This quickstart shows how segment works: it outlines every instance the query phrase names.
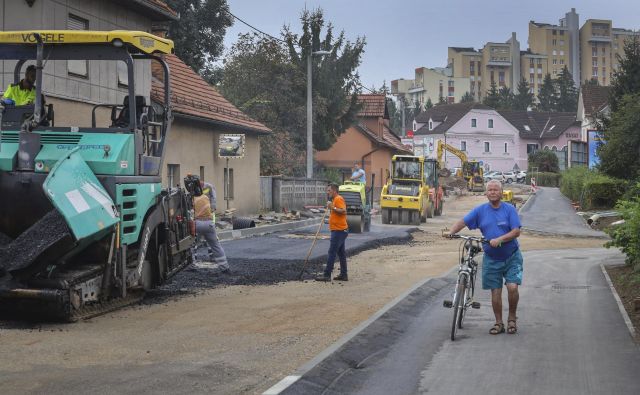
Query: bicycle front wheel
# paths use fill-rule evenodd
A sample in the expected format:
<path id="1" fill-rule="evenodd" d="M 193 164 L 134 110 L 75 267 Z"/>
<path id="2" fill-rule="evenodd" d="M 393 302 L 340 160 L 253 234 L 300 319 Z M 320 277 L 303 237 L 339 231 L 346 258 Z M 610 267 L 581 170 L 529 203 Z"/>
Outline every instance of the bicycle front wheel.
<path id="1" fill-rule="evenodd" d="M 461 277 L 458 282 L 456 290 L 455 299 L 452 307 L 453 313 L 453 317 L 451 329 L 451 340 L 454 341 L 455 339 L 459 323 L 462 318 L 462 313 L 464 305 L 465 282 L 465 278 Z"/>
<path id="2" fill-rule="evenodd" d="M 460 304 L 460 317 L 458 321 L 458 328 L 461 329 L 463 328 L 463 321 L 466 315 L 466 312 L 469 305 L 470 293 L 470 289 L 467 283 L 467 278 L 465 277 L 461 280 L 464 285 L 464 291 L 463 297 Z"/>

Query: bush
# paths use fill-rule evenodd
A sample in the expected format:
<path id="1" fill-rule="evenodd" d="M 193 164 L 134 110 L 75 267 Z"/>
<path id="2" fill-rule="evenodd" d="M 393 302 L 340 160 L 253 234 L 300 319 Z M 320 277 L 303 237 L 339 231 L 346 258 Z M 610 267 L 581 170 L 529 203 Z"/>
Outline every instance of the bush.
<path id="1" fill-rule="evenodd" d="M 582 198 L 580 202 L 582 209 L 603 208 L 611 208 L 615 206 L 617 201 L 624 195 L 627 187 L 627 182 L 624 180 L 617 179 L 597 173 L 592 177 L 586 178 L 585 180 Z"/>
<path id="2" fill-rule="evenodd" d="M 587 167 L 581 166 L 569 168 L 563 172 L 560 185 L 560 191 L 572 201 L 580 201 L 585 179 L 589 175 L 590 171 Z"/>
<path id="3" fill-rule="evenodd" d="M 605 247 L 620 247 L 622 252 L 626 254 L 626 262 L 634 267 L 635 271 L 640 271 L 640 197 L 637 196 L 629 200 L 622 200 L 616 205 L 616 209 L 621 213 L 625 223 L 621 225 L 607 229 L 607 232 L 613 239 L 607 243 Z M 634 187 L 640 189 L 640 182 Z"/>
<path id="4" fill-rule="evenodd" d="M 331 183 L 334 183 L 338 185 L 342 185 L 344 177 L 342 170 L 337 168 L 322 168 L 316 176 L 321 179 L 325 179 Z"/>
<path id="5" fill-rule="evenodd" d="M 531 172 L 531 168 L 537 168 L 539 172 L 546 172 L 559 173 L 559 167 L 558 158 L 555 153 L 555 152 L 547 150 L 538 150 L 529 154 L 528 159 L 528 172 Z"/>
<path id="6" fill-rule="evenodd" d="M 558 187 L 560 184 L 561 175 L 557 173 L 547 172 L 540 172 L 536 173 L 529 173 L 526 178 L 525 183 L 530 185 L 532 175 L 536 180 L 536 185 L 539 186 Z"/>

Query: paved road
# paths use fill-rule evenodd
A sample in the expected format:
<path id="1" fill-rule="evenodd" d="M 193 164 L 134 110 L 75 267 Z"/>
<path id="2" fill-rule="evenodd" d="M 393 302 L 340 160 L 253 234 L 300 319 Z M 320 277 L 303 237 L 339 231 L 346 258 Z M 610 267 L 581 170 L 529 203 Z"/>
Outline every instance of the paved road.
<path id="1" fill-rule="evenodd" d="M 537 193 L 531 197 L 532 200 L 525 205 L 520 212 L 522 224 L 525 229 L 546 233 L 552 233 L 560 235 L 568 235 L 582 237 L 607 237 L 605 233 L 591 229 L 581 217 L 577 215 L 569 200 L 565 196 L 561 194 L 558 188 L 543 187 L 538 189 Z"/>
<path id="2" fill-rule="evenodd" d="M 424 285 L 285 390 L 284 394 L 424 394 L 640 394 L 640 349 L 633 341 L 600 269 L 600 263 L 623 263 L 623 256 L 615 250 L 595 249 L 569 249 L 558 251 L 538 251 L 525 253 L 525 275 L 521 295 L 518 334 L 492 336 L 487 333 L 493 322 L 488 291 L 480 291 L 477 299 L 483 304 L 480 310 L 471 310 L 455 342 L 448 340 L 452 311 L 442 307 L 442 301 L 450 296 L 454 280 L 453 276 L 442 281 Z"/>

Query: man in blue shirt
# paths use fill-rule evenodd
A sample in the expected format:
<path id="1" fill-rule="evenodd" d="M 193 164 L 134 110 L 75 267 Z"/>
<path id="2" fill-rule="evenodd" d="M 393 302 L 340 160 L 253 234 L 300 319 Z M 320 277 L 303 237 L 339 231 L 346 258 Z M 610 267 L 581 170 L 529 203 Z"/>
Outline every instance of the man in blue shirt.
<path id="1" fill-rule="evenodd" d="M 517 331 L 516 312 L 519 298 L 518 287 L 522 283 L 523 261 L 516 238 L 519 237 L 521 224 L 516 210 L 512 205 L 501 202 L 502 194 L 502 184 L 495 179 L 487 183 L 486 194 L 489 202 L 476 207 L 463 218 L 454 223 L 449 234 L 455 234 L 466 226 L 471 230 L 480 229 L 483 235 L 489 242 L 483 244 L 484 255 L 483 259 L 482 276 L 483 289 L 491 289 L 492 305 L 496 321 L 489 333 L 496 334 L 506 332 L 502 318 L 502 297 L 503 279 L 508 291 L 509 311 L 507 326 L 507 332 L 514 335 Z"/>
<path id="2" fill-rule="evenodd" d="M 364 169 L 360 167 L 359 163 L 355 162 L 353 170 L 352 175 L 350 179 L 357 182 L 366 183 L 366 177 Z"/>

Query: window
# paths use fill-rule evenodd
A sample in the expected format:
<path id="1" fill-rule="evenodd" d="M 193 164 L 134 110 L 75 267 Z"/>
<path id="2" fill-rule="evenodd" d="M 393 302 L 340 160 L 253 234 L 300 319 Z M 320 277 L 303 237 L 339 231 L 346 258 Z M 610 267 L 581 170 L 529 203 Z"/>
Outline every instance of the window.
<path id="1" fill-rule="evenodd" d="M 555 35 L 553 36 L 557 35 L 557 30 L 553 29 L 552 31 L 552 35 Z"/>
<path id="2" fill-rule="evenodd" d="M 505 73 L 504 71 L 500 71 L 499 74 L 499 83 L 503 85 L 505 82 Z"/>
<path id="3" fill-rule="evenodd" d="M 179 186 L 180 182 L 180 165 L 178 164 L 168 164 L 167 167 L 168 186 L 172 187 Z"/>
<path id="4" fill-rule="evenodd" d="M 597 67 L 598 66 L 598 62 L 597 58 L 594 58 L 592 61 L 592 65 L 593 67 Z"/>
<path id="5" fill-rule="evenodd" d="M 598 72 L 596 67 L 594 67 L 592 72 L 592 76 L 595 77 L 599 76 L 598 75 Z"/>
<path id="6" fill-rule="evenodd" d="M 552 52 L 552 53 L 554 56 L 557 55 L 557 51 L 554 49 Z"/>
<path id="7" fill-rule="evenodd" d="M 67 69 L 68 73 L 77 76 L 87 78 L 88 76 L 88 60 L 67 60 Z M 89 30 L 89 24 L 87 20 L 79 17 L 69 13 L 67 23 L 67 29 L 72 30 Z"/>
<path id="8" fill-rule="evenodd" d="M 553 65 L 556 65 L 557 63 L 557 59 L 555 58 L 554 57 L 552 61 Z"/>
<path id="9" fill-rule="evenodd" d="M 564 50 L 560 50 L 559 53 L 560 56 L 564 56 Z"/>
<path id="10" fill-rule="evenodd" d="M 466 151 L 466 141 L 461 141 L 460 144 L 460 148 L 462 151 Z"/>
<path id="11" fill-rule="evenodd" d="M 602 51 L 601 51 L 604 56 L 606 53 L 606 47 L 603 46 L 602 49 Z"/>
<path id="12" fill-rule="evenodd" d="M 605 66 L 606 66 L 606 57 L 602 57 L 602 65 Z"/>
<path id="13" fill-rule="evenodd" d="M 493 83 L 495 82 L 494 73 L 494 72 L 492 69 L 490 72 L 490 82 Z"/>
<path id="14" fill-rule="evenodd" d="M 564 59 L 560 59 L 560 63 L 559 61 L 560 65 L 564 65 L 565 63 Z"/>
<path id="15" fill-rule="evenodd" d="M 553 39 L 552 41 L 552 45 L 555 46 L 557 45 L 557 39 Z"/>
<path id="16" fill-rule="evenodd" d="M 429 123 L 428 128 L 430 131 L 433 130 L 433 123 L 430 119 Z"/>
<path id="17" fill-rule="evenodd" d="M 471 127 L 477 127 L 477 119 L 473 118 L 471 120 Z"/>
<path id="18" fill-rule="evenodd" d="M 480 61 L 477 61 L 477 75 L 480 76 L 481 74 L 481 70 Z"/>
<path id="19" fill-rule="evenodd" d="M 537 70 L 537 71 L 538 74 L 542 74 L 543 72 L 543 70 L 540 66 Z"/>
<path id="20" fill-rule="evenodd" d="M 225 168 L 224 171 L 224 194 L 225 200 L 232 200 L 234 197 L 234 186 L 233 169 L 231 168 Z"/>
<path id="21" fill-rule="evenodd" d="M 529 82 L 530 84 L 534 84 L 534 76 L 532 73 L 530 76 Z"/>
<path id="22" fill-rule="evenodd" d="M 559 32 L 562 37 L 564 34 L 564 30 L 560 30 L 560 32 Z"/>
<path id="23" fill-rule="evenodd" d="M 484 142 L 484 151 L 485 153 L 489 153 L 490 151 L 490 142 Z"/>
<path id="24" fill-rule="evenodd" d="M 475 74 L 475 66 L 474 68 L 475 64 L 474 61 L 470 61 L 470 74 Z"/>
<path id="25" fill-rule="evenodd" d="M 493 119 L 489 119 L 488 122 L 488 128 L 493 128 L 494 126 L 494 121 Z"/>
<path id="26" fill-rule="evenodd" d="M 565 42 L 564 40 L 560 40 L 559 42 L 560 46 L 564 46 Z"/>
<path id="27" fill-rule="evenodd" d="M 527 144 L 527 154 L 530 154 L 538 150 L 538 144 Z"/>
<path id="28" fill-rule="evenodd" d="M 593 46 L 592 49 L 592 56 L 594 57 L 598 55 L 597 46 Z"/>
<path id="29" fill-rule="evenodd" d="M 537 59 L 537 63 L 539 66 L 542 65 L 542 59 Z"/>
<path id="30" fill-rule="evenodd" d="M 504 153 L 508 153 L 508 143 L 505 142 L 504 145 Z"/>
<path id="31" fill-rule="evenodd" d="M 530 69 L 530 73 L 532 74 L 536 71 L 535 70 L 532 66 Z"/>

